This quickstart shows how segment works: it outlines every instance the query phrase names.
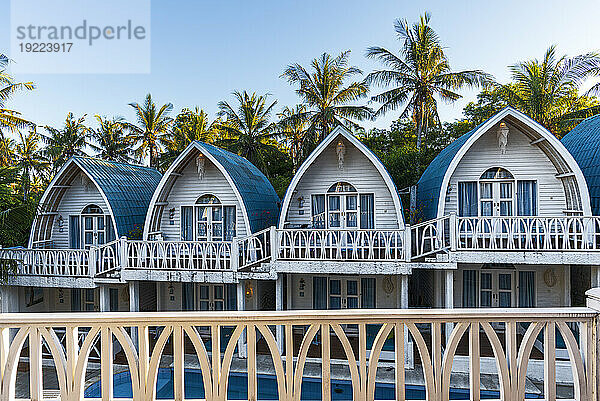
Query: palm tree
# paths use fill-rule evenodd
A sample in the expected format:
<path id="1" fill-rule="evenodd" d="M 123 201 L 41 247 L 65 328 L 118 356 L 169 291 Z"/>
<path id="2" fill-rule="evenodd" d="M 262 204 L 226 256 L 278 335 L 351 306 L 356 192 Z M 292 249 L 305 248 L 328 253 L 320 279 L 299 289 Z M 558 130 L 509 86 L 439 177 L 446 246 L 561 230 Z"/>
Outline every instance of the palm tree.
<path id="1" fill-rule="evenodd" d="M 19 112 L 5 108 L 5 104 L 10 97 L 16 92 L 20 90 L 33 90 L 35 87 L 32 82 L 18 83 L 14 82 L 13 77 L 9 75 L 6 71 L 9 61 L 5 55 L 0 54 L 0 132 L 4 129 L 11 131 L 24 128 L 32 128 L 36 125 L 26 120 L 21 117 Z"/>
<path id="2" fill-rule="evenodd" d="M 233 106 L 224 100 L 218 103 L 218 116 L 223 117 L 225 121 L 216 125 L 226 135 L 221 141 L 227 148 L 249 160 L 266 174 L 268 170 L 268 159 L 270 154 L 279 151 L 274 140 L 276 133 L 274 124 L 270 120 L 273 109 L 277 102 L 268 103 L 268 94 L 260 95 L 253 93 L 235 91 L 233 94 L 238 104 Z"/>
<path id="3" fill-rule="evenodd" d="M 83 149 L 88 145 L 88 140 L 90 136 L 90 129 L 84 125 L 86 114 L 76 120 L 73 113 L 68 113 L 64 125 L 62 129 L 58 129 L 48 126 L 45 127 L 49 134 L 47 135 L 42 135 L 41 139 L 47 144 L 45 151 L 48 158 L 52 163 L 55 170 L 57 170 L 70 158 L 74 156 L 79 156 L 86 155 Z"/>
<path id="4" fill-rule="evenodd" d="M 15 154 L 14 153 L 16 144 L 14 140 L 0 133 L 0 167 L 4 167 L 12 165 L 14 158 Z"/>
<path id="5" fill-rule="evenodd" d="M 170 103 L 164 104 L 159 109 L 152 99 L 151 94 L 148 93 L 143 104 L 135 103 L 130 103 L 130 106 L 134 108 L 136 113 L 137 125 L 132 123 L 127 123 L 126 125 L 130 132 L 130 136 L 133 142 L 137 147 L 134 151 L 141 161 L 148 156 L 149 159 L 149 166 L 156 167 L 159 154 L 169 143 L 169 130 L 174 120 L 169 116 L 174 106 Z"/>
<path id="6" fill-rule="evenodd" d="M 320 57 L 313 60 L 311 64 L 312 72 L 308 72 L 305 68 L 298 64 L 289 65 L 282 75 L 289 83 L 298 85 L 297 93 L 306 107 L 306 111 L 289 118 L 307 120 L 309 124 L 308 131 L 314 133 L 316 142 L 320 142 L 336 125 L 341 124 L 354 128 L 358 128 L 354 120 L 362 120 L 370 118 L 372 114 L 371 108 L 365 106 L 349 105 L 366 96 L 369 88 L 364 81 L 353 81 L 346 85 L 346 81 L 357 75 L 363 74 L 361 70 L 353 66 L 348 66 L 348 58 L 350 51 L 345 51 L 335 58 L 324 52 Z"/>
<path id="7" fill-rule="evenodd" d="M 292 160 L 294 173 L 302 162 L 309 150 L 307 144 L 310 140 L 310 133 L 308 130 L 309 125 L 307 120 L 301 117 L 306 111 L 305 105 L 297 105 L 293 108 L 285 107 L 282 112 L 277 115 L 280 119 L 278 126 L 278 131 L 285 141 Z"/>
<path id="8" fill-rule="evenodd" d="M 436 97 L 447 102 L 454 102 L 462 96 L 456 92 L 465 87 L 486 86 L 493 81 L 493 77 L 480 70 L 468 70 L 457 72 L 452 71 L 438 36 L 429 24 L 431 14 L 425 13 L 418 22 L 411 25 L 405 20 L 396 20 L 394 27 L 402 46 L 398 55 L 382 47 L 371 47 L 367 49 L 366 56 L 380 61 L 386 69 L 372 72 L 367 76 L 366 83 L 391 88 L 372 97 L 372 100 L 381 104 L 374 115 L 378 116 L 404 106 L 400 119 L 411 116 L 417 128 L 417 146 L 420 150 L 422 134 L 427 123 L 433 119 L 434 123 L 440 124 Z"/>
<path id="9" fill-rule="evenodd" d="M 24 136 L 23 133 L 19 132 L 19 142 L 15 148 L 16 166 L 21 174 L 21 185 L 23 193 L 23 198 L 25 201 L 28 197 L 31 183 L 34 177 L 40 177 L 49 169 L 49 164 L 46 160 L 40 147 L 40 136 L 34 131 Z"/>
<path id="10" fill-rule="evenodd" d="M 556 48 L 553 44 L 547 49 L 541 61 L 536 59 L 518 62 L 510 67 L 512 82 L 506 85 L 499 85 L 498 89 L 507 103 L 527 114 L 556 135 L 567 132 L 583 119 L 600 112 L 600 107 L 596 99 L 585 95 L 579 95 L 579 90 L 583 82 L 590 77 L 596 75 L 600 69 L 600 56 L 596 53 L 589 53 L 570 58 L 565 56 L 557 57 Z"/>
<path id="11" fill-rule="evenodd" d="M 98 128 L 91 131 L 91 138 L 97 143 L 90 146 L 98 152 L 97 156 L 103 159 L 121 162 L 131 162 L 130 140 L 126 132 L 125 123 L 123 117 L 114 117 L 111 119 L 97 115 L 94 115 L 98 123 Z"/>
<path id="12" fill-rule="evenodd" d="M 178 114 L 174 121 L 170 139 L 164 152 L 159 157 L 158 164 L 159 170 L 164 171 L 173 161 L 188 145 L 194 141 L 199 141 L 207 143 L 213 143 L 216 139 L 217 134 L 215 128 L 215 122 L 210 122 L 208 115 L 200 107 L 195 107 L 193 110 L 185 108 Z"/>

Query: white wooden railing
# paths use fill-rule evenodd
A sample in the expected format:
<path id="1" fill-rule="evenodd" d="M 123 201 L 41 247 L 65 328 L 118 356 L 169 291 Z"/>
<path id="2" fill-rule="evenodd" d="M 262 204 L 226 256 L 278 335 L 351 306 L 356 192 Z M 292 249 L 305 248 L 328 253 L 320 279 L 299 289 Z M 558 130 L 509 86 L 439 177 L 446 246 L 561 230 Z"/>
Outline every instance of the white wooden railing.
<path id="1" fill-rule="evenodd" d="M 406 230 L 363 230 L 341 229 L 284 229 L 277 230 L 278 246 L 277 258 L 283 260 L 303 260 L 342 261 L 402 261 L 406 260 L 405 248 Z"/>
<path id="2" fill-rule="evenodd" d="M 26 276 L 57 276 L 80 277 L 91 277 L 93 271 L 90 267 L 89 259 L 90 251 L 83 249 L 23 249 L 16 248 L 12 249 L 0 249 L 0 261 L 7 264 L 7 268 L 11 274 Z"/>
<path id="3" fill-rule="evenodd" d="M 499 400 L 523 400 L 526 392 L 526 381 L 535 341 L 541 335 L 544 339 L 543 364 L 535 363 L 543 372 L 543 391 L 546 400 L 556 400 L 556 339 L 559 334 L 567 345 L 575 400 L 598 401 L 597 312 L 589 307 L 547 309 L 350 310 L 346 311 L 210 312 L 26 314 L 0 314 L 0 400 L 15 400 L 18 377 L 29 385 L 30 399 L 38 401 L 52 384 L 43 381 L 56 376 L 61 400 L 81 400 L 84 394 L 90 350 L 98 338 L 101 364 L 97 377 L 103 401 L 113 399 L 114 347 L 123 348 L 120 370 L 129 371 L 133 400 L 154 400 L 156 396 L 157 374 L 164 354 L 172 353 L 174 400 L 186 399 L 186 386 L 193 385 L 184 374 L 186 366 L 185 349 L 192 353 L 199 363 L 206 400 L 226 400 L 233 359 L 238 346 L 246 350 L 246 359 L 237 363 L 247 374 L 248 400 L 261 399 L 258 382 L 257 352 L 259 340 L 264 344 L 263 350 L 272 362 L 279 400 L 300 401 L 307 357 L 311 348 L 321 371 L 322 400 L 332 400 L 332 358 L 342 359 L 349 372 L 353 400 L 373 400 L 377 383 L 376 378 L 383 348 L 391 349 L 392 366 L 386 367 L 395 371 L 395 400 L 405 400 L 405 337 L 410 335 L 420 360 L 427 400 L 448 400 L 451 389 L 451 374 L 461 339 L 467 341 L 466 353 L 469 358 L 469 387 L 472 400 L 479 400 L 481 387 L 482 344 L 490 344 L 499 385 Z M 23 347 L 28 342 L 28 378 L 17 372 Z M 44 375 L 48 362 L 42 364 L 42 348 L 48 346 L 56 375 Z M 159 328 L 160 334 L 156 342 L 150 342 L 149 329 Z M 369 348 L 367 339 L 369 327 L 376 327 L 376 334 Z M 527 323 L 528 329 L 523 337 L 518 336 L 516 326 Z M 59 328 L 66 328 L 66 342 L 60 341 L 56 333 Z M 221 343 L 223 329 L 232 333 L 225 344 Z M 88 331 L 82 344 L 77 341 L 83 327 Z M 577 326 L 581 337 L 577 338 L 571 326 Z M 281 332 L 281 339 L 272 332 Z"/>
<path id="4" fill-rule="evenodd" d="M 272 256 L 277 253 L 275 247 L 277 243 L 276 232 L 275 227 L 271 227 L 245 237 L 234 239 L 232 254 L 237 256 L 237 263 L 238 269 L 243 269 L 260 267 L 261 263 L 267 263 L 272 261 Z"/>
<path id="5" fill-rule="evenodd" d="M 457 217 L 457 250 L 524 250 L 547 251 L 600 251 L 600 218 L 579 216 L 541 217 Z"/>
<path id="6" fill-rule="evenodd" d="M 427 221 L 410 226 L 412 251 L 412 259 L 416 259 L 441 252 L 451 250 L 454 242 L 455 215 L 451 215 Z"/>
<path id="7" fill-rule="evenodd" d="M 121 251 L 124 256 L 125 263 L 124 268 L 131 269 L 142 269 L 199 270 L 231 270 L 231 251 L 232 243 L 223 241 L 142 241 L 130 240 L 123 243 Z"/>

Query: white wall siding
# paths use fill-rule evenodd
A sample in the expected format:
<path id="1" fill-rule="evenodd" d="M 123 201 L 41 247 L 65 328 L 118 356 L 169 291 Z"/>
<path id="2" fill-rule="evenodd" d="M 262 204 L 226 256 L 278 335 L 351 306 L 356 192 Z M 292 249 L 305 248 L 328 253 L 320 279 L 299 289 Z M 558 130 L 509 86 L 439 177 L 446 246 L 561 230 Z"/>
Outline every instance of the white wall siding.
<path id="1" fill-rule="evenodd" d="M 104 214 L 108 214 L 109 210 L 101 194 L 96 186 L 90 181 L 88 185 L 83 185 L 81 177 L 83 173 L 81 173 L 73 179 L 69 187 L 64 194 L 57 209 L 58 214 L 54 221 L 52 229 L 52 239 L 56 248 L 69 248 L 69 215 L 79 215 L 85 206 L 95 204 L 101 208 Z M 58 216 L 63 216 L 63 230 L 61 232 L 57 222 Z"/>
<path id="2" fill-rule="evenodd" d="M 224 205 L 235 205 L 236 209 L 236 236 L 245 236 L 247 232 L 246 225 L 244 221 L 244 211 L 241 206 L 233 189 L 225 177 L 217 167 L 206 159 L 204 178 L 200 179 L 194 159 L 191 159 L 182 171 L 182 176 L 178 177 L 171 189 L 167 197 L 168 205 L 164 207 L 160 222 L 160 227 L 158 231 L 162 232 L 165 241 L 177 241 L 181 240 L 181 230 L 180 226 L 181 214 L 180 206 L 192 205 L 196 202 L 197 198 L 205 194 L 211 194 L 217 196 Z M 172 225 L 169 219 L 169 210 L 174 208 L 174 219 Z"/>
<path id="3" fill-rule="evenodd" d="M 395 229 L 399 228 L 397 215 L 391 194 L 380 173 L 370 160 L 359 150 L 342 136 L 342 140 L 346 146 L 346 151 L 342 171 L 338 167 L 338 160 L 336 149 L 339 138 L 335 140 L 319 155 L 301 178 L 296 188 L 296 192 L 292 195 L 285 221 L 293 225 L 311 224 L 311 194 L 325 194 L 331 185 L 341 181 L 348 182 L 354 186 L 359 193 L 374 193 L 375 203 L 375 228 L 380 229 Z M 304 197 L 304 214 L 300 216 L 298 200 L 300 196 Z"/>
<path id="4" fill-rule="evenodd" d="M 511 125 L 505 154 L 501 154 L 495 130 L 488 131 L 477 140 L 460 161 L 450 180 L 451 191 L 445 197 L 445 214 L 452 212 L 458 212 L 457 198 L 459 181 L 477 181 L 484 171 L 492 167 L 502 167 L 510 171 L 517 180 L 538 180 L 538 215 L 544 216 L 561 216 L 566 208 L 566 201 L 564 189 L 560 179 L 556 178 L 557 171 L 547 155 L 536 145 L 530 145 L 531 139 Z"/>

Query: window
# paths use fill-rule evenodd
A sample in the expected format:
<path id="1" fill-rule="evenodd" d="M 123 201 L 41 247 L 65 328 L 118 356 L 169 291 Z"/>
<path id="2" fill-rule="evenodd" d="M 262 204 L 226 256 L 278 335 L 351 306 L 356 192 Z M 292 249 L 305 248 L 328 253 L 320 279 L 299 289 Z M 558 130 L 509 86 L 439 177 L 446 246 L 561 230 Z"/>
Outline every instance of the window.
<path id="1" fill-rule="evenodd" d="M 481 180 L 498 179 L 513 179 L 513 175 L 507 170 L 503 168 L 499 167 L 494 167 L 487 170 L 482 174 L 480 178 Z"/>
<path id="2" fill-rule="evenodd" d="M 109 291 L 109 307 L 110 311 L 117 311 L 119 310 L 118 301 L 118 289 L 114 288 L 110 288 Z"/>
<path id="3" fill-rule="evenodd" d="M 223 205 L 219 199 L 213 195 L 208 194 L 202 196 L 197 199 L 194 206 L 181 206 L 181 238 L 185 241 L 230 241 L 236 236 L 236 210 L 235 206 Z"/>
<path id="4" fill-rule="evenodd" d="M 477 270 L 463 270 L 463 299 L 462 306 L 468 308 L 473 308 L 477 306 Z"/>
<path id="5" fill-rule="evenodd" d="M 459 196 L 459 216 L 464 217 L 473 217 L 477 216 L 477 182 L 459 182 L 458 186 Z"/>
<path id="6" fill-rule="evenodd" d="M 531 308 L 535 307 L 535 271 L 519 271 L 519 276 L 518 280 L 519 290 L 518 307 L 524 307 Z"/>
<path id="7" fill-rule="evenodd" d="M 352 184 L 345 182 L 338 182 L 330 187 L 325 194 L 315 194 L 311 195 L 312 228 L 319 229 L 327 228 L 342 229 L 374 229 L 374 194 L 359 194 L 356 189 Z"/>
<path id="8" fill-rule="evenodd" d="M 103 215 L 103 211 L 98 205 L 90 204 L 83 208 L 80 217 L 76 216 L 71 216 L 70 221 L 70 241 L 74 246 L 81 247 L 81 242 L 85 248 L 97 245 L 101 245 L 107 242 L 107 236 L 114 240 L 114 231 L 112 225 L 112 220 L 109 215 Z M 78 220 L 80 225 L 79 234 L 75 226 Z M 80 237 L 82 242 L 75 240 L 75 237 Z M 110 223 L 110 230 L 106 227 Z"/>
<path id="9" fill-rule="evenodd" d="M 516 195 L 517 207 L 517 216 L 537 216 L 537 182 L 532 180 L 517 180 L 517 191 Z"/>

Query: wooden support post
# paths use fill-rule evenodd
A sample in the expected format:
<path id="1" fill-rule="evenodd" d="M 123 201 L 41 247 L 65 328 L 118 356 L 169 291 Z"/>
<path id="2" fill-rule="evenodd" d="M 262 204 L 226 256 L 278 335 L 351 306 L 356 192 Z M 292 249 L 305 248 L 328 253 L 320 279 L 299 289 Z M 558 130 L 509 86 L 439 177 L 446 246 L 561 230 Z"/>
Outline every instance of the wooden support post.
<path id="1" fill-rule="evenodd" d="M 103 312 L 109 312 L 110 310 L 110 290 L 109 286 L 104 284 L 99 286 L 100 298 L 100 311 Z"/>
<path id="2" fill-rule="evenodd" d="M 246 310 L 245 301 L 245 281 L 241 280 L 237 283 L 237 310 L 242 311 Z M 238 356 L 241 358 L 247 358 L 247 349 L 246 334 L 243 332 L 238 341 Z"/>
<path id="3" fill-rule="evenodd" d="M 131 281 L 128 283 L 129 287 L 129 312 L 139 312 L 140 310 L 139 302 L 140 300 L 139 285 L 139 281 Z M 131 338 L 133 343 L 137 348 L 138 340 L 138 332 L 136 327 L 131 327 Z"/>
<path id="4" fill-rule="evenodd" d="M 450 309 L 454 308 L 454 270 L 445 270 L 445 308 Z M 445 327 L 446 333 L 446 339 L 447 341 L 453 329 L 454 325 L 453 323 L 446 323 Z"/>
<path id="5" fill-rule="evenodd" d="M 283 274 L 278 274 L 276 281 L 276 310 L 279 311 L 283 310 Z M 276 337 L 278 348 L 281 355 L 283 352 L 284 341 L 283 336 L 283 325 L 276 325 Z"/>

